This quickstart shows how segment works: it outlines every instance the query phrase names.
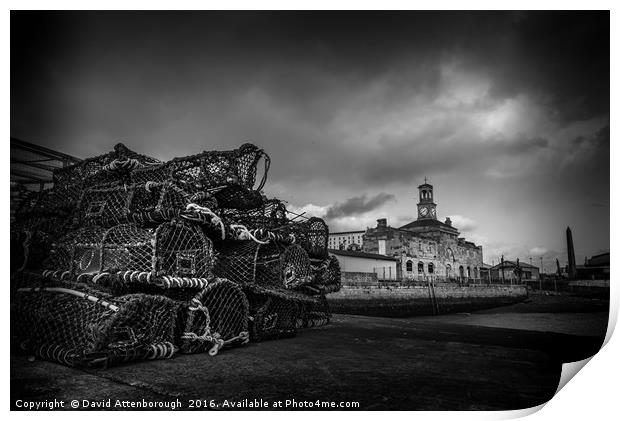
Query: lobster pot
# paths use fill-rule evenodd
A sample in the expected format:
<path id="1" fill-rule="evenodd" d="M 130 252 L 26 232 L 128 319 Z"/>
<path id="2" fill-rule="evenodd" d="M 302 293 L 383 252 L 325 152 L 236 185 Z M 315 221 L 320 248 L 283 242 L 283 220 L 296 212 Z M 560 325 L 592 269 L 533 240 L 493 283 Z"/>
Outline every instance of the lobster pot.
<path id="1" fill-rule="evenodd" d="M 313 217 L 305 221 L 292 223 L 282 228 L 281 232 L 287 234 L 292 234 L 295 238 L 295 243 L 300 245 L 307 252 L 310 257 L 323 260 L 328 256 L 327 250 L 328 246 L 328 240 L 329 236 L 327 224 L 320 218 Z"/>
<path id="2" fill-rule="evenodd" d="M 140 228 L 134 224 L 122 224 L 107 230 L 102 239 L 102 255 L 100 272 L 104 272 L 113 273 L 121 271 L 128 271 L 151 272 L 154 266 L 154 251 L 153 230 Z"/>
<path id="3" fill-rule="evenodd" d="M 292 245 L 285 248 L 275 243 L 262 244 L 252 241 L 238 241 L 228 240 L 220 243 L 218 249 L 218 256 L 214 271 L 214 275 L 231 280 L 239 284 L 250 284 L 265 287 L 285 289 L 294 289 L 310 283 L 312 279 L 312 271 L 307 254 L 300 246 Z"/>
<path id="4" fill-rule="evenodd" d="M 175 276 L 201 278 L 210 276 L 213 266 L 213 246 L 211 240 L 207 238 L 198 226 L 179 220 L 173 220 L 158 227 L 155 234 L 156 252 L 157 256 L 155 269 L 157 274 L 165 274 Z"/>
<path id="5" fill-rule="evenodd" d="M 84 189 L 95 186 L 99 186 L 113 184 L 122 184 L 126 183 L 128 172 L 137 167 L 143 167 L 160 164 L 159 160 L 132 151 L 120 143 L 114 146 L 114 150 L 106 154 L 91 158 L 83 161 L 76 164 L 54 170 L 53 177 L 54 185 L 63 187 L 69 191 L 72 199 L 75 200 L 79 199 Z"/>
<path id="6" fill-rule="evenodd" d="M 134 184 L 131 188 L 132 193 L 128 205 L 127 213 L 129 219 L 136 222 L 148 223 L 151 222 L 162 222 L 180 214 L 191 200 L 192 195 L 182 189 L 174 183 L 170 182 L 147 182 L 140 184 Z"/>
<path id="7" fill-rule="evenodd" d="M 249 303 L 249 312 L 250 316 L 249 329 L 249 333 L 250 341 L 257 342 L 268 339 L 275 339 L 291 337 L 297 335 L 298 325 L 298 321 L 301 310 L 301 305 L 297 301 L 279 293 L 250 286 L 248 286 L 243 288 Z"/>
<path id="8" fill-rule="evenodd" d="M 314 266 L 313 269 L 315 275 L 313 282 L 305 289 L 311 294 L 326 294 L 339 291 L 341 288 L 341 272 L 338 259 L 335 256 L 331 255 L 318 266 Z"/>
<path id="9" fill-rule="evenodd" d="M 300 300 L 300 313 L 297 320 L 297 328 L 308 328 L 324 326 L 330 322 L 331 314 L 327 300 L 324 295 L 319 295 L 321 296 L 315 297 L 311 300 Z"/>
<path id="10" fill-rule="evenodd" d="M 249 285 L 244 288 L 249 303 L 250 313 L 249 331 L 251 341 L 257 341 L 295 336 L 300 328 L 305 328 L 322 326 L 329 323 L 331 316 L 327 302 L 324 296 L 316 297 L 311 297 L 291 291 L 285 291 L 271 290 Z"/>
<path id="11" fill-rule="evenodd" d="M 276 230 L 289 223 L 286 214 L 286 207 L 282 201 L 275 199 L 270 199 L 263 202 L 260 206 L 253 209 L 242 210 L 226 208 L 221 210 L 221 215 L 225 220 L 230 221 L 235 224 L 240 224 L 251 230 L 259 229 L 268 230 Z"/>
<path id="12" fill-rule="evenodd" d="M 183 329 L 181 334 L 180 351 L 186 353 L 194 353 L 208 351 L 215 353 L 222 347 L 245 344 L 249 337 L 248 330 L 249 306 L 246 296 L 238 285 L 225 279 L 217 279 L 199 292 L 185 306 L 181 316 Z"/>
<path id="13" fill-rule="evenodd" d="M 16 212 L 16 219 L 21 220 L 36 217 L 65 217 L 74 211 L 78 198 L 73 199 L 69 190 L 62 187 L 53 187 L 55 188 L 45 190 L 38 192 L 30 192 L 22 201 Z"/>
<path id="14" fill-rule="evenodd" d="M 96 226 L 88 226 L 75 231 L 65 237 L 53 246 L 50 258 L 46 264 L 47 270 L 70 274 L 73 278 L 81 275 L 112 274 L 120 272 L 134 272 L 161 276 L 205 278 L 210 276 L 213 263 L 213 248 L 211 242 L 198 227 L 180 220 L 174 220 L 159 225 L 156 229 L 141 228 L 135 224 L 123 224 L 107 229 Z"/>
<path id="15" fill-rule="evenodd" d="M 43 268 L 43 262 L 49 257 L 53 242 L 64 235 L 69 222 L 69 220 L 65 218 L 49 216 L 47 217 L 38 217 L 32 216 L 11 224 L 11 245 L 10 249 L 11 261 L 11 272 L 24 269 L 37 270 Z"/>
<path id="16" fill-rule="evenodd" d="M 88 226 L 71 232 L 63 237 L 52 245 L 49 258 L 46 261 L 44 267 L 48 270 L 65 274 L 63 278 L 71 278 L 76 277 L 82 274 L 92 274 L 100 272 L 101 262 L 101 240 L 105 232 L 103 228 L 96 226 Z"/>
<path id="17" fill-rule="evenodd" d="M 170 358 L 177 350 L 173 344 L 179 303 L 162 296 L 134 294 L 114 298 L 82 286 L 79 290 L 61 286 L 59 287 L 17 289 L 11 301 L 11 337 L 24 349 L 43 359 L 54 361 L 70 366 L 80 366 L 109 365 L 139 359 Z"/>
<path id="18" fill-rule="evenodd" d="M 265 182 L 270 160 L 267 154 L 261 149 L 251 144 L 244 144 L 240 148 L 230 151 L 209 151 L 196 155 L 183 158 L 177 158 L 167 164 L 171 166 L 171 177 L 179 181 L 193 184 L 200 188 L 209 189 L 225 186 L 238 185 L 248 189 L 253 189 L 256 181 L 259 163 L 264 160 L 264 170 L 259 185 L 255 190 L 261 190 Z"/>
<path id="19" fill-rule="evenodd" d="M 93 224 L 110 227 L 127 221 L 127 211 L 130 194 L 130 189 L 123 187 L 112 187 L 108 188 L 95 188 L 86 190 L 81 198 L 77 213 L 77 218 L 82 225 Z"/>

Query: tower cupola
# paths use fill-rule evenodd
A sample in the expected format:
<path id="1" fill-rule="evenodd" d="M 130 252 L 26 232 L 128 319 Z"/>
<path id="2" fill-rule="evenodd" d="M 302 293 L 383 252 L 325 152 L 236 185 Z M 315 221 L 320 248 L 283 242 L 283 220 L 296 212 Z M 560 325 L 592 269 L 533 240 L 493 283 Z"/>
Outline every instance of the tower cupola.
<path id="1" fill-rule="evenodd" d="M 419 203 L 417 204 L 418 212 L 418 220 L 423 219 L 437 219 L 436 208 L 437 205 L 434 202 L 433 186 L 428 183 L 426 177 L 424 184 L 418 186 L 419 194 Z"/>

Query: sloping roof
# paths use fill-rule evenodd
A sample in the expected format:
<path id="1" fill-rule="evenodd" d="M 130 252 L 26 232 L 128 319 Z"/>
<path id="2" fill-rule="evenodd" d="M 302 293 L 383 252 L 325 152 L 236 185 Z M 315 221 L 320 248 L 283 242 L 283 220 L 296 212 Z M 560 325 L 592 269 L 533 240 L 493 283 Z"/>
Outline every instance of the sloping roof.
<path id="1" fill-rule="evenodd" d="M 332 254 L 343 256 L 374 259 L 381 260 L 398 261 L 398 259 L 391 257 L 383 255 L 363 252 L 348 250 L 328 249 L 328 252 Z"/>
<path id="2" fill-rule="evenodd" d="M 405 229 L 421 227 L 442 227 L 451 230 L 458 231 L 457 228 L 439 221 L 435 219 L 429 219 L 419 219 L 411 222 L 399 228 L 401 229 Z"/>
<path id="3" fill-rule="evenodd" d="M 352 231 L 334 232 L 330 232 L 329 235 L 341 235 L 345 234 L 360 233 L 365 233 L 365 230 L 360 230 L 356 231 Z"/>
<path id="4" fill-rule="evenodd" d="M 538 267 L 519 261 L 519 266 L 523 268 L 531 268 L 538 269 Z M 504 260 L 503 264 L 505 269 L 508 266 L 516 266 L 516 262 L 508 260 Z M 496 265 L 491 267 L 490 269 L 501 269 L 502 265 L 502 263 L 501 262 Z"/>

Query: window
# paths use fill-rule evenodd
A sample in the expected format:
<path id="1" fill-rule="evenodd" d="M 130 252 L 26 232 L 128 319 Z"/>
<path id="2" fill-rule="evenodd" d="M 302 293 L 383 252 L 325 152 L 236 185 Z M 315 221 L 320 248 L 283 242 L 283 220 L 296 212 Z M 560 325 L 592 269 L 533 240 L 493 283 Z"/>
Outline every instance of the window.
<path id="1" fill-rule="evenodd" d="M 411 260 L 408 260 L 406 263 L 406 271 L 408 272 L 412 272 L 413 270 L 413 264 Z"/>
<path id="2" fill-rule="evenodd" d="M 421 262 L 419 262 L 418 265 L 418 273 L 424 273 L 424 264 Z"/>
<path id="3" fill-rule="evenodd" d="M 433 263 L 429 263 L 428 266 L 428 272 L 429 274 L 433 274 L 434 272 L 434 267 Z"/>

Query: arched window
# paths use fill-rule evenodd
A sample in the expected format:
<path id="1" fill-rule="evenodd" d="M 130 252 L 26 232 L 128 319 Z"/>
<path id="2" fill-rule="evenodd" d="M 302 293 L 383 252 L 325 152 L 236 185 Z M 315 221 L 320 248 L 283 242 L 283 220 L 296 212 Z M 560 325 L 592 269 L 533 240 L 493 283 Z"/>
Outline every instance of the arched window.
<path id="1" fill-rule="evenodd" d="M 428 272 L 429 274 L 433 274 L 434 272 L 434 267 L 433 263 L 429 263 L 428 266 Z"/>
<path id="2" fill-rule="evenodd" d="M 459 274 L 460 278 L 464 278 L 464 269 L 462 265 L 460 266 L 459 267 Z"/>
<path id="3" fill-rule="evenodd" d="M 418 265 L 418 273 L 424 273 L 424 264 L 421 262 L 419 262 Z"/>
<path id="4" fill-rule="evenodd" d="M 479 278 L 479 269 L 476 267 L 474 267 L 474 278 L 477 279 Z"/>
<path id="5" fill-rule="evenodd" d="M 467 270 L 467 278 L 471 278 L 471 269 L 468 265 Z"/>
<path id="6" fill-rule="evenodd" d="M 413 270 L 413 264 L 411 260 L 408 260 L 406 263 L 406 271 L 408 272 L 412 272 Z"/>
<path id="7" fill-rule="evenodd" d="M 452 268 L 450 264 L 447 264 L 446 267 L 446 277 L 451 277 L 452 273 L 450 272 L 452 272 Z"/>

